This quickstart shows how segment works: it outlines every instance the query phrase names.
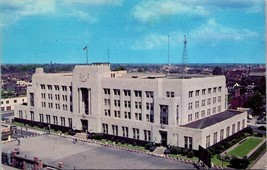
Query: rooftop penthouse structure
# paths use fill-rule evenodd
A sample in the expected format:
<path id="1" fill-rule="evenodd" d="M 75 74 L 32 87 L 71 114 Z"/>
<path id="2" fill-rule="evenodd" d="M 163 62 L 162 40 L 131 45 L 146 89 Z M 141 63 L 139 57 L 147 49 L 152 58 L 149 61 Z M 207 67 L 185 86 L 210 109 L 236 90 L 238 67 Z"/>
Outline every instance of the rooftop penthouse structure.
<path id="1" fill-rule="evenodd" d="M 43 68 L 37 68 L 35 73 L 32 78 L 32 86 L 27 88 L 27 105 L 17 105 L 15 109 L 15 116 L 17 121 L 28 123 L 39 123 L 45 126 L 58 127 L 96 133 L 101 133 L 144 141 L 149 141 L 164 145 L 171 145 L 198 150 L 199 145 L 206 148 L 224 139 L 241 130 L 247 126 L 247 113 L 233 110 L 227 110 L 227 94 L 226 81 L 224 76 L 206 76 L 194 75 L 185 78 L 178 75 L 171 75 L 167 76 L 162 74 L 128 73 L 125 71 L 111 71 L 109 63 L 97 63 L 90 65 L 80 65 L 75 67 L 72 73 L 44 73 Z"/>

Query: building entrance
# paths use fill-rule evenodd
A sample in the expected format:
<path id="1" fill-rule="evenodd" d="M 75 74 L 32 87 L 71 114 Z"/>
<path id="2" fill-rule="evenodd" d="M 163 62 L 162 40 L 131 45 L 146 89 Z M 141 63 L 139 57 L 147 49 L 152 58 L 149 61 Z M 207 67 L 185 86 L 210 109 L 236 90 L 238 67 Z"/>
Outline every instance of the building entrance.
<path id="1" fill-rule="evenodd" d="M 165 147 L 167 146 L 167 132 L 165 131 L 159 131 L 161 136 L 161 145 Z"/>
<path id="2" fill-rule="evenodd" d="M 82 119 L 81 118 L 82 127 L 82 131 L 87 133 L 88 131 L 88 120 Z"/>

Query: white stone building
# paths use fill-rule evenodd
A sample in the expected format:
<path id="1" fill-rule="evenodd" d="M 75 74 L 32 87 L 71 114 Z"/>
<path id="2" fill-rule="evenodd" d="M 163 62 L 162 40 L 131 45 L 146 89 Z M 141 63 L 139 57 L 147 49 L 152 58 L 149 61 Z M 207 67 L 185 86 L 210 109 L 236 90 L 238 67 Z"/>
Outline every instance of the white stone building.
<path id="1" fill-rule="evenodd" d="M 112 135 L 160 143 L 164 145 L 168 144 L 183 147 L 197 149 L 199 144 L 205 148 L 214 144 L 244 128 L 247 126 L 247 113 L 238 111 L 226 110 L 227 104 L 227 96 L 226 81 L 224 76 L 195 76 L 183 79 L 178 77 L 152 74 L 128 73 L 125 71 L 111 71 L 109 64 L 95 64 L 91 65 L 76 66 L 72 73 L 60 74 L 52 74 L 44 73 L 42 68 L 37 69 L 32 78 L 32 86 L 27 88 L 28 106 L 21 105 L 16 107 L 15 114 L 18 121 L 31 121 L 54 125 L 69 127 L 79 130 L 97 133 L 106 133 Z"/>
<path id="2" fill-rule="evenodd" d="M 1 99 L 1 111 L 10 111 L 14 110 L 14 106 L 17 105 L 22 104 L 27 102 L 27 97 L 25 96 L 26 97 L 22 96 L 24 97 L 19 97 L 11 98 Z"/>

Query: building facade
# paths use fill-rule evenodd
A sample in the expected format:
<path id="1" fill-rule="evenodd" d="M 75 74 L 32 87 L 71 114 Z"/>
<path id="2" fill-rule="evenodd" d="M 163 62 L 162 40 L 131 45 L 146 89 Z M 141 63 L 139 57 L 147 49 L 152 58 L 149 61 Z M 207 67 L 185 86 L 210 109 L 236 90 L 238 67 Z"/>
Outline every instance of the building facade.
<path id="1" fill-rule="evenodd" d="M 29 121 L 66 127 L 87 132 L 102 133 L 145 141 L 150 141 L 164 145 L 168 144 L 187 148 L 198 149 L 198 144 L 206 148 L 246 127 L 246 113 L 244 112 L 227 110 L 227 96 L 226 81 L 224 76 L 199 76 L 188 78 L 181 78 L 173 76 L 167 77 L 164 75 L 148 74 L 128 73 L 125 71 L 111 71 L 109 64 L 95 64 L 93 65 L 75 66 L 73 73 L 59 74 L 55 73 L 51 74 L 44 73 L 42 68 L 38 68 L 32 78 L 32 86 L 27 89 L 28 106 L 20 105 L 16 107 L 15 116 L 19 120 Z"/>
<path id="2" fill-rule="evenodd" d="M 1 111 L 12 111 L 14 110 L 14 106 L 20 104 L 26 103 L 27 102 L 27 98 L 26 96 L 24 97 L 19 97 L 11 98 L 1 99 Z"/>

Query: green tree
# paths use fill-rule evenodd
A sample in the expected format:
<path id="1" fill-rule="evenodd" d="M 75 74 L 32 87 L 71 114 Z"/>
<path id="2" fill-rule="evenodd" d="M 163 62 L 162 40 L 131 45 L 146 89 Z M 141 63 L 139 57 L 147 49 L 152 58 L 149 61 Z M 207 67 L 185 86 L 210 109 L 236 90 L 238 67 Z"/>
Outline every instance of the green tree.
<path id="1" fill-rule="evenodd" d="M 217 66 L 213 69 L 212 74 L 215 75 L 222 75 L 222 69 L 218 66 Z"/>

